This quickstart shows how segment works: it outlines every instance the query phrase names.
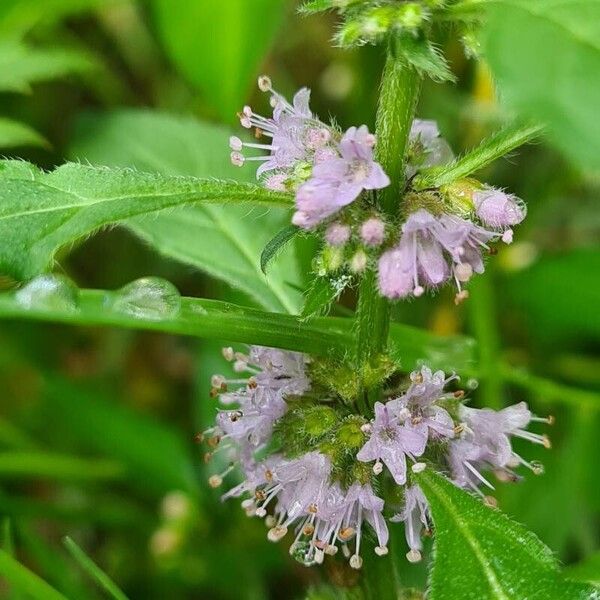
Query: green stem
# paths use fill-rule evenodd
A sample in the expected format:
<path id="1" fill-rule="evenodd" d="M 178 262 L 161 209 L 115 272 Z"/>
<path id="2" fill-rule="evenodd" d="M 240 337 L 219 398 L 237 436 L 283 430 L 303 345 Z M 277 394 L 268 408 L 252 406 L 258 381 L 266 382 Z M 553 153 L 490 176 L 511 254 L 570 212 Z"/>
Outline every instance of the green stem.
<path id="1" fill-rule="evenodd" d="M 398 217 L 401 196 L 405 181 L 404 172 L 405 156 L 409 134 L 415 111 L 421 84 L 421 78 L 417 71 L 395 56 L 393 44 L 390 44 L 383 73 L 377 116 L 376 132 L 377 136 L 376 158 L 390 178 L 391 184 L 379 194 L 380 206 L 390 221 L 395 222 Z M 389 302 L 378 294 L 376 270 L 372 269 L 365 274 L 360 286 L 357 313 L 357 357 L 360 365 L 370 365 L 374 358 L 386 350 L 389 330 L 390 316 Z M 365 390 L 365 396 L 371 407 L 379 397 L 381 389 L 376 386 Z"/>

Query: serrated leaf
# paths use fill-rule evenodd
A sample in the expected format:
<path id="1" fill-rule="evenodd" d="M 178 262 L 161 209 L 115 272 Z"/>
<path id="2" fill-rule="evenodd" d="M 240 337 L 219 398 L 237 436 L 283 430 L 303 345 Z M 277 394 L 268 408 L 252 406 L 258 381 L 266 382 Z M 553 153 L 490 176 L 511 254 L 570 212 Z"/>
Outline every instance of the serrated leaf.
<path id="1" fill-rule="evenodd" d="M 247 208 L 224 206 L 197 207 L 162 212 L 158 218 L 154 216 L 131 219 L 123 224 L 163 254 L 201 270 L 244 292 L 260 306 L 273 311 L 297 312 L 301 304 L 301 276 L 294 252 L 285 252 L 270 268 L 266 278 L 260 268 L 260 254 L 266 244 L 290 219 L 289 212 L 275 209 L 251 211 Z M 234 168 L 230 162 L 227 142 L 230 131 L 225 128 L 207 124 L 193 119 L 145 111 L 123 111 L 104 116 L 90 115 L 80 122 L 71 153 L 76 157 L 97 164 L 127 166 L 168 175 L 188 175 L 254 179 L 252 170 Z"/>
<path id="2" fill-rule="evenodd" d="M 179 0 L 175 11 L 172 0 L 151 0 L 158 33 L 168 55 L 186 78 L 203 93 L 203 99 L 224 122 L 233 122 L 237 111 L 244 105 L 251 90 L 255 86 L 259 68 L 283 21 L 287 3 L 281 0 L 245 0 L 208 1 Z"/>
<path id="3" fill-rule="evenodd" d="M 6 118 L 0 117 L 0 148 L 9 148 L 23 146 L 38 146 L 47 147 L 48 143 L 43 136 L 27 125 L 23 123 Z"/>
<path id="4" fill-rule="evenodd" d="M 423 490 L 429 502 L 435 527 L 434 559 L 430 574 L 428 598 L 432 600 L 559 600 L 588 600 L 599 597 L 592 586 L 568 581 L 560 572 L 552 552 L 532 533 L 500 512 L 486 506 L 478 499 L 457 487 L 444 477 L 429 469 L 413 477 Z"/>
<path id="5" fill-rule="evenodd" d="M 253 203 L 266 206 L 287 204 L 288 200 L 284 195 L 270 193 L 260 187 L 248 184 L 184 177 L 173 177 L 137 172 L 130 169 L 101 168 L 68 163 L 47 174 L 29 163 L 8 160 L 0 163 L 0 271 L 17 279 L 27 279 L 47 269 L 58 249 L 104 226 L 132 216 L 199 202 L 210 203 L 220 202 Z"/>
<path id="6" fill-rule="evenodd" d="M 316 316 L 321 316 L 327 314 L 330 306 L 339 296 L 342 292 L 352 280 L 352 277 L 348 275 L 343 275 L 337 278 L 319 277 L 315 278 L 312 284 L 307 291 L 301 313 L 302 319 L 307 320 Z"/>
<path id="7" fill-rule="evenodd" d="M 587 168 L 600 169 L 600 120 L 596 117 L 600 102 L 600 80 L 591 74 L 600 72 L 600 2 L 576 0 L 494 0 L 486 3 L 487 13 L 482 38 L 485 54 L 504 100 L 521 114 L 548 124 L 548 138 L 575 161 Z"/>
<path id="8" fill-rule="evenodd" d="M 79 51 L 68 49 L 39 49 L 30 47 L 18 42 L 4 41 L 0 43 L 0 91 L 26 93 L 30 91 L 31 84 L 64 76 L 71 73 L 81 73 L 94 68 L 96 64 L 89 56 Z"/>
<path id="9" fill-rule="evenodd" d="M 506 155 L 520 146 L 536 138 L 543 130 L 542 126 L 535 124 L 527 125 L 512 125 L 493 134 L 484 140 L 476 147 L 446 165 L 424 169 L 416 176 L 413 184 L 417 190 L 429 187 L 438 187 L 451 183 L 457 179 L 465 177 L 485 167 L 494 161 Z"/>
<path id="10" fill-rule="evenodd" d="M 429 76 L 435 81 L 441 82 L 446 81 L 455 81 L 455 76 L 451 71 L 444 57 L 438 49 L 424 36 L 415 36 L 411 33 L 406 32 L 400 35 L 397 41 L 397 51 L 406 61 L 420 72 Z"/>
<path id="11" fill-rule="evenodd" d="M 262 272 L 266 274 L 267 268 L 270 262 L 274 259 L 278 252 L 284 248 L 294 237 L 300 233 L 300 229 L 293 225 L 289 225 L 280 230 L 267 244 L 262 251 L 260 259 L 260 264 Z"/>

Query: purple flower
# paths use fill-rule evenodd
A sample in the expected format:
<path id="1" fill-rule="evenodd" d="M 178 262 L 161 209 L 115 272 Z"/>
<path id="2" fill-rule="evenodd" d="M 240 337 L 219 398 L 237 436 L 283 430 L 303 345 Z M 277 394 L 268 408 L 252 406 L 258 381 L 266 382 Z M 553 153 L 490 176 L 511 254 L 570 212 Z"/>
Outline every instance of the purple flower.
<path id="1" fill-rule="evenodd" d="M 363 190 L 382 189 L 391 182 L 379 163 L 375 162 L 373 156 L 374 137 L 364 125 L 358 128 L 352 127 L 346 131 L 339 145 L 340 156 L 320 162 L 314 166 L 311 178 L 299 188 L 296 197 L 297 211 L 293 218 L 293 223 L 303 228 L 310 229 L 345 206 L 353 202 Z"/>
<path id="2" fill-rule="evenodd" d="M 374 217 L 368 219 L 361 225 L 360 232 L 361 239 L 365 245 L 375 247 L 381 245 L 385 238 L 385 224 L 381 219 Z"/>
<path id="3" fill-rule="evenodd" d="M 446 140 L 442 138 L 436 122 L 432 120 L 425 120 L 415 119 L 412 124 L 409 139 L 411 146 L 411 161 L 407 166 L 406 171 L 407 177 L 411 177 L 416 173 L 419 168 L 443 165 L 453 160 L 454 156 L 452 150 Z"/>
<path id="4" fill-rule="evenodd" d="M 381 256 L 379 262 L 379 287 L 381 294 L 391 299 L 407 297 L 411 293 L 416 296 L 422 295 L 424 291 L 423 283 L 429 287 L 434 287 L 444 282 L 450 276 L 450 270 L 443 252 L 444 248 L 440 242 L 440 236 L 443 232 L 437 219 L 432 214 L 422 209 L 411 214 L 402 227 L 402 233 L 399 244 Z"/>
<path id="5" fill-rule="evenodd" d="M 428 436 L 421 430 L 408 425 L 400 425 L 397 417 L 388 409 L 387 405 L 377 402 L 375 406 L 375 418 L 371 425 L 371 432 L 369 440 L 365 443 L 356 456 L 358 460 L 363 462 L 382 461 L 387 467 L 397 484 L 402 485 L 406 482 L 406 456 L 412 457 L 421 455 L 424 451 Z"/>
<path id="6" fill-rule="evenodd" d="M 455 482 L 460 486 L 475 489 L 480 482 L 493 489 L 492 485 L 481 475 L 480 470 L 486 468 L 497 469 L 497 474 L 508 479 L 518 478 L 510 469 L 521 464 L 529 468 L 535 473 L 541 472 L 541 466 L 537 463 L 530 463 L 513 451 L 510 436 L 519 437 L 549 448 L 550 444 L 548 437 L 530 432 L 525 429 L 532 421 L 551 423 L 552 418 L 540 418 L 532 415 L 524 401 L 517 404 L 498 411 L 460 406 L 459 416 L 464 423 L 461 438 L 451 443 L 449 459 Z"/>
<path id="7" fill-rule="evenodd" d="M 351 228 L 347 225 L 339 223 L 332 223 L 327 229 L 325 233 L 325 238 L 328 244 L 335 246 L 342 246 L 350 239 L 351 233 Z"/>
<path id="8" fill-rule="evenodd" d="M 256 161 L 262 163 L 257 169 L 257 178 L 269 171 L 278 171 L 266 180 L 265 184 L 269 189 L 280 190 L 288 190 L 288 179 L 293 178 L 295 166 L 305 162 L 310 168 L 316 156 L 338 155 L 333 148 L 328 148 L 332 142 L 332 129 L 320 121 L 312 113 L 309 107 L 310 90 L 303 88 L 296 93 L 291 103 L 273 89 L 269 78 L 262 75 L 259 79 L 259 87 L 262 91 L 271 93 L 271 104 L 273 108 L 273 116 L 268 118 L 255 113 L 249 106 L 245 106 L 239 116 L 241 125 L 248 129 L 254 128 L 258 137 L 263 136 L 270 138 L 270 143 L 247 143 L 235 136 L 230 137 L 231 157 L 232 163 L 237 166 L 241 166 L 248 161 Z M 244 148 L 265 151 L 269 153 L 247 157 L 242 152 Z"/>
<path id="9" fill-rule="evenodd" d="M 421 552 L 422 546 L 421 535 L 423 528 L 429 529 L 430 512 L 428 503 L 420 487 L 415 485 L 406 488 L 405 493 L 405 503 L 402 512 L 392 517 L 389 521 L 396 522 L 405 522 L 405 534 L 408 545 L 410 549 L 406 556 L 410 562 L 417 562 L 421 560 Z"/>
<path id="10" fill-rule="evenodd" d="M 502 229 L 509 228 L 522 222 L 526 215 L 526 209 L 524 203 L 513 195 L 507 194 L 501 190 L 491 187 L 486 187 L 473 193 L 473 200 L 477 217 L 486 225 L 490 227 Z"/>
<path id="11" fill-rule="evenodd" d="M 411 373 L 412 383 L 404 394 L 396 399 L 389 401 L 387 405 L 401 421 L 410 421 L 415 430 L 422 432 L 424 436 L 443 437 L 454 438 L 454 423 L 448 412 L 444 408 L 434 403 L 452 397 L 451 393 L 445 395 L 444 390 L 445 385 L 458 377 L 452 376 L 446 379 L 443 371 L 432 372 L 428 367 L 424 367 L 419 371 Z"/>
<path id="12" fill-rule="evenodd" d="M 244 387 L 231 392 L 222 391 L 230 383 L 241 383 L 245 380 L 235 380 L 231 382 L 220 376 L 214 376 L 215 389 L 220 390 L 220 401 L 229 408 L 220 411 L 217 416 L 217 423 L 224 434 L 224 439 L 230 438 L 241 443 L 248 443 L 252 446 L 258 447 L 269 439 L 275 422 L 287 411 L 286 395 L 300 395 L 309 389 L 310 382 L 305 372 L 306 358 L 304 354 L 256 346 L 252 346 L 249 355 L 238 353 L 231 357 L 235 358 L 234 369 L 239 372 L 247 371 L 252 375 Z"/>
<path id="13" fill-rule="evenodd" d="M 445 282 L 452 274 L 458 290 L 457 300 L 465 296 L 461 285 L 470 279 L 474 272 L 481 274 L 484 270 L 482 252 L 489 249 L 488 243 L 498 238 L 499 234 L 456 216 L 444 213 L 437 217 L 424 209 L 420 209 L 410 215 L 402 227 L 401 237 L 399 243 L 380 257 L 379 264 L 379 288 L 382 295 L 393 299 L 406 297 L 411 294 L 418 297 L 423 294 L 426 288 L 434 288 Z"/>

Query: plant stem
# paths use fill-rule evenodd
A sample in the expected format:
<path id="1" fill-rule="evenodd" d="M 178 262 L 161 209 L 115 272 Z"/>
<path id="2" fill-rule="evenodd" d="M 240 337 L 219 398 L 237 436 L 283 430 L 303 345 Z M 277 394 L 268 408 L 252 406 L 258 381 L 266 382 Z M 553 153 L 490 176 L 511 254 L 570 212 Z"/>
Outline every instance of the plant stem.
<path id="1" fill-rule="evenodd" d="M 421 78 L 418 72 L 395 56 L 393 42 L 388 49 L 386 62 L 383 73 L 377 115 L 376 133 L 377 137 L 376 158 L 388 175 L 391 181 L 390 185 L 379 193 L 379 202 L 383 211 L 393 224 L 398 218 L 402 191 L 405 183 L 404 168 L 407 143 L 421 85 Z M 360 365 L 367 366 L 378 355 L 386 351 L 389 330 L 390 314 L 389 302 L 380 296 L 378 291 L 376 271 L 372 268 L 365 273 L 360 286 L 357 310 L 357 357 Z M 380 387 L 363 390 L 368 404 L 372 406 L 379 398 Z"/>

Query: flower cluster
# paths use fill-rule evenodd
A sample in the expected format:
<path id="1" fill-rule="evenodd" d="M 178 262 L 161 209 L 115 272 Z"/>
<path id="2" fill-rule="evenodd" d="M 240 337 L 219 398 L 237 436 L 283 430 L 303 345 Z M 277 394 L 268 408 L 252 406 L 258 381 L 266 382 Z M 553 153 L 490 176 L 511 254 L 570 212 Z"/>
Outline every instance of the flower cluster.
<path id="1" fill-rule="evenodd" d="M 265 136 L 271 139 L 269 144 L 245 143 L 238 137 L 230 137 L 231 157 L 233 164 L 241 166 L 248 160 L 262 162 L 257 171 L 258 178 L 269 172 L 264 181 L 265 187 L 274 190 L 295 192 L 297 210 L 293 218 L 293 223 L 307 230 L 314 227 L 357 199 L 363 190 L 380 189 L 389 185 L 389 179 L 381 167 L 373 158 L 373 150 L 376 140 L 366 126 L 351 127 L 343 134 L 336 128 L 322 123 L 309 109 L 310 90 L 304 88 L 298 91 L 290 104 L 281 94 L 274 90 L 268 77 L 262 75 L 259 79 L 259 89 L 271 94 L 272 117 L 267 118 L 253 112 L 249 106 L 244 107 L 240 115 L 240 121 L 243 127 L 254 130 L 257 137 Z M 241 152 L 244 147 L 268 151 L 270 153 L 247 158 Z"/>
<path id="2" fill-rule="evenodd" d="M 457 303 L 467 297 L 467 291 L 461 285 L 470 280 L 474 273 L 484 273 L 483 252 L 491 250 L 489 244 L 500 239 L 506 243 L 511 243 L 513 235 L 511 227 L 521 222 L 525 216 L 524 206 L 518 199 L 497 189 L 485 187 L 472 192 L 472 200 L 475 216 L 485 227 L 470 219 L 448 212 L 433 213 L 422 207 L 411 213 L 402 226 L 399 242 L 380 256 L 378 267 L 380 292 L 389 299 L 404 298 L 410 295 L 417 297 L 422 295 L 426 288 L 438 287 L 450 279 L 454 280 L 458 291 L 456 298 Z"/>
<path id="3" fill-rule="evenodd" d="M 368 266 L 377 267 L 380 294 L 391 299 L 417 297 L 450 281 L 455 282 L 457 304 L 469 295 L 463 287 L 473 275 L 484 271 L 484 254 L 493 252 L 491 244 L 500 240 L 511 244 L 513 234 L 512 227 L 522 221 L 526 214 L 524 204 L 516 197 L 471 179 L 461 179 L 435 190 L 419 191 L 410 189 L 410 181 L 421 169 L 446 164 L 454 158 L 451 148 L 442 137 L 435 121 L 415 119 L 411 127 L 405 172 L 409 184 L 402 202 L 404 210 L 401 224 L 390 223 L 374 207 L 369 192 L 387 187 L 391 181 L 373 155 L 376 140 L 365 125 L 350 128 L 344 133 L 334 126 L 323 123 L 311 111 L 309 105 L 310 91 L 304 87 L 296 93 L 291 103 L 274 90 L 268 77 L 260 76 L 258 88 L 271 94 L 272 117 L 259 116 L 247 105 L 240 114 L 241 124 L 248 129 L 254 128 L 256 136 L 270 138 L 270 143 L 246 143 L 236 136 L 230 139 L 232 163 L 240 166 L 247 161 L 258 161 L 257 177 L 269 189 L 294 193 L 296 210 L 292 218 L 294 224 L 305 230 L 321 229 L 326 244 L 317 262 L 319 276 L 327 276 L 343 269 L 353 274 L 362 273 Z M 242 152 L 244 148 L 262 151 L 260 155 L 247 157 Z"/>
<path id="4" fill-rule="evenodd" d="M 389 536 L 387 521 L 404 522 L 409 562 L 421 560 L 422 535 L 431 525 L 427 500 L 411 475 L 429 467 L 450 473 L 455 484 L 482 494 L 479 485 L 493 486 L 481 471 L 491 470 L 503 481 L 516 479 L 515 466 L 525 465 L 535 473 L 541 472 L 541 465 L 528 462 L 512 450 L 511 437 L 519 437 L 548 446 L 548 438 L 525 430 L 530 421 L 551 421 L 532 416 L 524 403 L 498 411 L 464 406 L 464 392 L 445 390 L 459 379 L 424 367 L 410 374 L 410 383 L 375 405 L 372 421 L 351 413 L 347 406 L 310 380 L 310 360 L 303 354 L 253 346 L 247 354 L 223 351 L 238 373 L 247 372 L 250 377 L 230 380 L 220 375 L 213 377 L 213 395 L 219 395 L 221 404 L 214 427 L 203 434 L 215 451 L 226 452 L 228 465 L 224 471 L 209 478 L 210 485 L 218 488 L 234 469 L 239 468 L 243 479 L 223 495 L 223 499 L 243 496 L 242 506 L 248 515 L 266 519 L 269 541 L 277 542 L 293 531 L 290 554 L 306 566 L 323 562 L 325 555 L 336 555 L 340 549 L 354 569 L 362 567 L 361 548 L 367 526 L 376 538 L 375 554 L 386 555 Z M 390 485 L 399 486 L 401 500 L 384 501 L 380 496 L 387 478 Z"/>

